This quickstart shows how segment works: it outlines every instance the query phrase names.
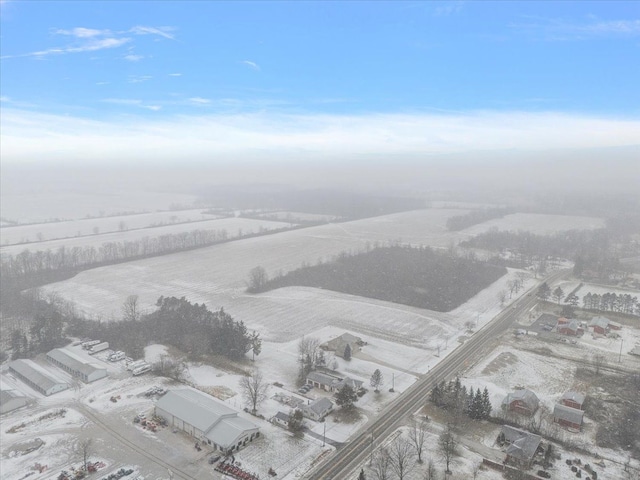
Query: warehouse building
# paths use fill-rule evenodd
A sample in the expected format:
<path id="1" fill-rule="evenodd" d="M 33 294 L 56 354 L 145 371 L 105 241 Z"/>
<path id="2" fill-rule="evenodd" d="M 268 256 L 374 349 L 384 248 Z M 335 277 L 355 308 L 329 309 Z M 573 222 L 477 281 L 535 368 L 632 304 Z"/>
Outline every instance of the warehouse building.
<path id="1" fill-rule="evenodd" d="M 55 377 L 33 361 L 25 359 L 21 359 L 13 361 L 9 365 L 9 372 L 33 389 L 46 396 L 48 396 L 67 389 L 69 385 L 63 381 Z"/>
<path id="2" fill-rule="evenodd" d="M 220 401 L 211 396 L 192 389 L 169 390 L 155 405 L 155 414 L 167 420 L 168 424 L 185 432 L 202 442 L 225 453 L 236 451 L 260 435 L 258 426 L 248 420 L 238 416 L 238 412 L 228 407 Z"/>
<path id="3" fill-rule="evenodd" d="M 27 404 L 27 397 L 26 397 L 16 390 L 0 390 L 0 414 L 4 414 L 17 409 Z"/>
<path id="4" fill-rule="evenodd" d="M 89 383 L 98 380 L 107 376 L 107 372 L 106 368 L 102 367 L 95 363 L 89 361 L 65 349 L 52 349 L 46 356 L 48 361 L 70 374 L 86 383 Z"/>

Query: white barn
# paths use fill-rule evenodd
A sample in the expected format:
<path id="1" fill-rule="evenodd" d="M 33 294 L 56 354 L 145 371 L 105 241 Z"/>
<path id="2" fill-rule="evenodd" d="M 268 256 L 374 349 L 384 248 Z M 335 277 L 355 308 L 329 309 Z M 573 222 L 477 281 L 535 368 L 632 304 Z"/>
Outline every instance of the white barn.
<path id="1" fill-rule="evenodd" d="M 0 390 L 0 415 L 17 409 L 27 404 L 27 398 L 19 392 L 15 390 Z"/>
<path id="2" fill-rule="evenodd" d="M 75 377 L 79 378 L 82 382 L 89 383 L 98 380 L 107 376 L 107 369 L 93 362 L 87 360 L 66 349 L 52 349 L 46 356 L 48 361 Z"/>
<path id="3" fill-rule="evenodd" d="M 236 451 L 260 435 L 259 427 L 252 422 L 239 416 L 238 413 L 210 395 L 191 389 L 170 390 L 155 404 L 155 414 L 167 420 L 168 424 L 185 432 L 202 442 L 216 449 L 226 453 Z"/>
<path id="4" fill-rule="evenodd" d="M 25 359 L 19 359 L 9 363 L 9 372 L 24 383 L 36 391 L 46 396 L 68 389 L 69 385 L 65 382 L 55 377 L 39 365 L 31 360 Z"/>

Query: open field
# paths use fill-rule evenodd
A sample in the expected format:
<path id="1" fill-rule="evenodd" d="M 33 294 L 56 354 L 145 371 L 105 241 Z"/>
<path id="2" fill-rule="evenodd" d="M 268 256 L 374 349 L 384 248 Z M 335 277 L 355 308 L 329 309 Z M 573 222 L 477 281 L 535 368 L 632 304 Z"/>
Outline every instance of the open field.
<path id="1" fill-rule="evenodd" d="M 330 222 L 338 219 L 339 217 L 332 215 L 287 211 L 279 211 L 277 212 L 270 212 L 259 214 L 259 216 L 271 219 L 276 219 L 281 221 L 294 222 L 300 221 L 319 222 Z"/>
<path id="2" fill-rule="evenodd" d="M 62 239 L 81 236 L 110 233 L 115 232 L 182 223 L 217 219 L 216 215 L 203 213 L 203 209 L 195 209 L 191 210 L 170 211 L 85 219 L 12 226 L 0 228 L 0 244 L 5 245 L 12 245 L 20 243 L 37 242 L 48 240 Z"/>
<path id="3" fill-rule="evenodd" d="M 60 247 L 71 248 L 78 247 L 82 248 L 92 246 L 98 248 L 103 244 L 109 242 L 120 242 L 141 240 L 146 237 L 152 238 L 170 234 L 177 234 L 194 230 L 209 231 L 219 231 L 226 230 L 230 239 L 241 234 L 257 233 L 270 230 L 290 227 L 289 223 L 233 217 L 174 224 L 151 228 L 141 228 L 136 230 L 118 231 L 96 235 L 90 235 L 82 237 L 46 241 L 21 245 L 21 244 L 0 247 L 0 254 L 16 255 L 25 250 L 37 251 L 42 250 L 55 250 Z"/>
<path id="4" fill-rule="evenodd" d="M 63 193 L 53 193 L 45 191 L 24 193 L 14 193 L 8 188 L 3 190 L 1 200 L 0 216 L 9 221 L 21 223 L 29 223 L 44 222 L 54 219 L 68 220 L 81 219 L 90 216 L 114 215 L 123 212 L 143 212 L 156 211 L 160 209 L 169 209 L 173 204 L 191 206 L 195 200 L 195 196 L 175 193 L 160 193 L 132 188 L 125 191 L 115 192 L 104 192 L 97 188 L 87 188 L 87 192 Z"/>

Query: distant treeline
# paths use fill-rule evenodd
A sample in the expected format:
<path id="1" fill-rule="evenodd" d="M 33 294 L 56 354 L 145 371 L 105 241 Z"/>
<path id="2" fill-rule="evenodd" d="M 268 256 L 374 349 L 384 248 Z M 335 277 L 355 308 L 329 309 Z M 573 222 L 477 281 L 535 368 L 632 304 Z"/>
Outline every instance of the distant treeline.
<path id="1" fill-rule="evenodd" d="M 577 230 L 561 232 L 551 235 L 539 235 L 524 231 L 514 232 L 492 229 L 460 243 L 460 246 L 502 252 L 509 251 L 513 254 L 515 262 L 524 265 L 529 265 L 536 261 L 550 257 L 571 259 L 575 262 L 574 273 L 578 276 L 605 278 L 620 269 L 620 263 L 612 252 L 610 235 L 605 229 L 591 230 Z"/>
<path id="2" fill-rule="evenodd" d="M 304 266 L 286 274 L 269 279 L 258 271 L 252 269 L 249 292 L 260 292 L 288 286 L 304 286 L 320 288 L 444 312 L 452 310 L 495 281 L 506 273 L 506 269 L 471 259 L 458 257 L 424 247 L 392 246 L 376 248 L 359 254 L 341 254 L 333 261 L 312 266 Z"/>
<path id="3" fill-rule="evenodd" d="M 619 294 L 613 293 L 597 294 L 588 292 L 582 299 L 584 309 L 590 310 L 615 312 L 636 315 L 640 315 L 640 304 L 637 296 L 633 296 L 630 294 Z"/>
<path id="4" fill-rule="evenodd" d="M 369 195 L 337 190 L 309 190 L 303 191 L 265 186 L 261 190 L 254 187 L 245 189 L 235 186 L 226 188 L 217 186 L 213 188 L 201 190 L 200 195 L 205 203 L 227 206 L 232 206 L 237 209 L 261 209 L 303 212 L 307 213 L 332 215 L 346 219 L 354 219 L 371 217 L 411 210 L 425 208 L 425 201 L 421 199 L 398 197 Z"/>
<path id="5" fill-rule="evenodd" d="M 447 220 L 446 226 L 449 231 L 459 231 L 474 225 L 479 224 L 492 219 L 501 218 L 508 214 L 513 213 L 513 210 L 506 208 L 491 208 L 487 209 L 474 210 L 462 215 L 451 217 Z"/>

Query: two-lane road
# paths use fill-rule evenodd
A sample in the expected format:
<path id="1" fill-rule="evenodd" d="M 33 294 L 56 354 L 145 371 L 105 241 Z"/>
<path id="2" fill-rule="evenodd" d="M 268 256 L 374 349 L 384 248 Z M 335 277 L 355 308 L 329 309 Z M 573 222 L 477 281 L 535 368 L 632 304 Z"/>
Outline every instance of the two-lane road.
<path id="1" fill-rule="evenodd" d="M 421 378 L 397 399 L 386 407 L 376 418 L 358 432 L 351 441 L 333 455 L 329 457 L 305 478 L 312 480 L 344 480 L 362 464 L 370 453 L 374 439 L 379 442 L 396 430 L 402 423 L 406 416 L 416 411 L 426 402 L 428 394 L 435 384 L 452 377 L 470 365 L 471 361 L 477 357 L 490 342 L 510 327 L 514 320 L 531 309 L 537 302 L 533 288 L 529 294 L 523 296 L 498 315 L 489 323 L 438 363 L 429 373 Z M 564 269 L 546 278 L 546 282 L 554 282 L 569 272 Z"/>

